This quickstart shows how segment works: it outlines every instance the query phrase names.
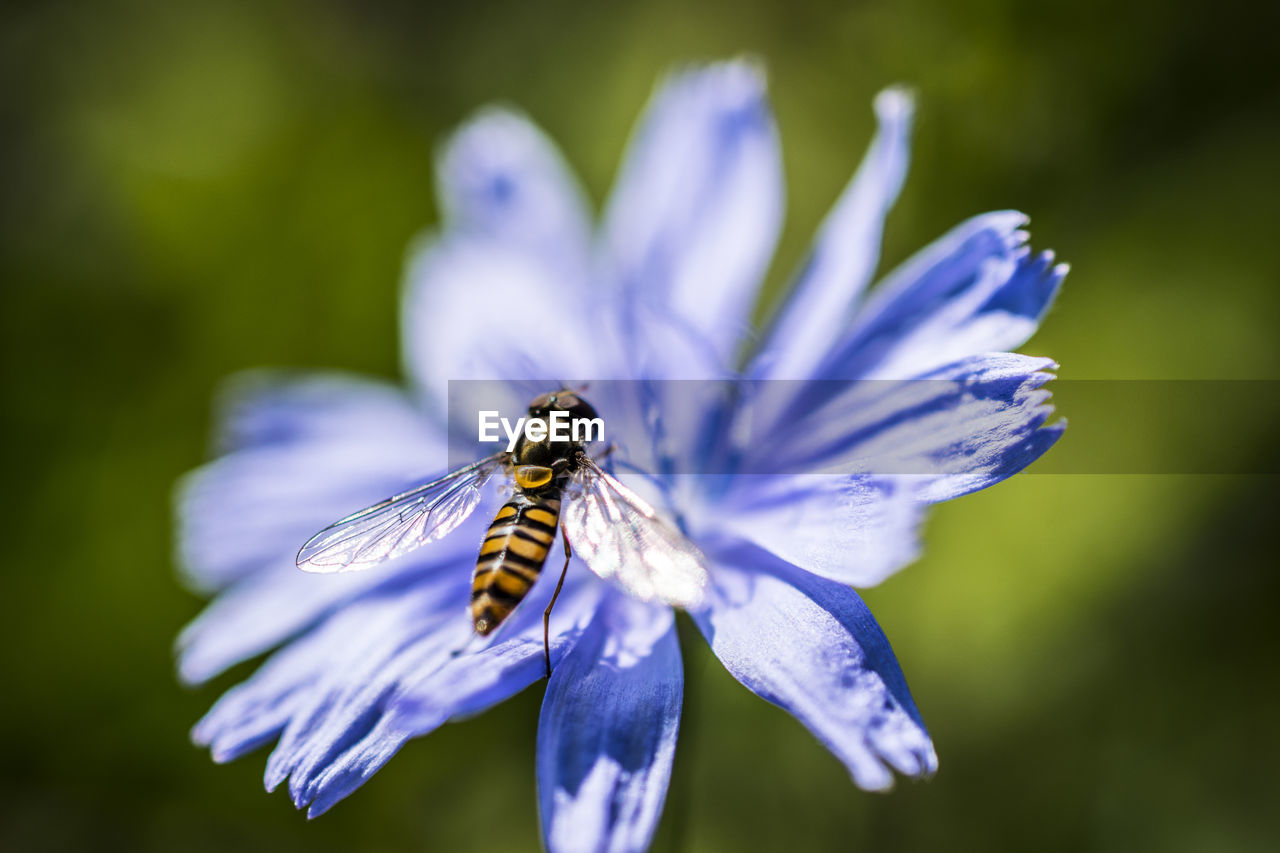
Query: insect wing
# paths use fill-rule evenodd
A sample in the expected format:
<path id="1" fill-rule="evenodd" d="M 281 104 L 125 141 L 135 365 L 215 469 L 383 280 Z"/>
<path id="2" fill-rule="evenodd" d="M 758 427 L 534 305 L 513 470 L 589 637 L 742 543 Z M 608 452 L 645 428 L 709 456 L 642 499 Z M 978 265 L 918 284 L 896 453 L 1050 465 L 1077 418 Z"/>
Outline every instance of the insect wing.
<path id="1" fill-rule="evenodd" d="M 563 516 L 569 539 L 575 553 L 582 557 L 593 572 L 605 579 L 617 583 L 637 598 L 687 608 L 698 607 L 704 596 L 708 580 L 703 555 L 680 531 L 660 518 L 652 506 L 589 459 L 575 481 L 577 492 L 566 504 Z"/>
<path id="2" fill-rule="evenodd" d="M 499 454 L 455 470 L 438 479 L 364 509 L 338 521 L 318 533 L 302 546 L 297 556 L 297 567 L 309 572 L 328 573 L 366 569 L 384 561 L 400 556 L 430 542 L 442 538 L 469 517 L 481 499 L 481 487 L 497 467 L 505 454 Z"/>

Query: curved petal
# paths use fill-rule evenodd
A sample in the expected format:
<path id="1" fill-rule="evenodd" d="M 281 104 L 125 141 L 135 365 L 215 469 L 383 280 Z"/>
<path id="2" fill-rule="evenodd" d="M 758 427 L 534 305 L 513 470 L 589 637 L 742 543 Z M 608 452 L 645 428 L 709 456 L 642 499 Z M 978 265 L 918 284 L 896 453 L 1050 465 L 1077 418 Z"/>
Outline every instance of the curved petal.
<path id="1" fill-rule="evenodd" d="M 394 692 L 379 702 L 380 717 L 364 736 L 337 753 L 325 764 L 295 771 L 290 786 L 297 807 L 309 804 L 308 817 L 317 817 L 354 791 L 382 767 L 407 739 L 424 735 L 448 721 L 474 715 L 514 695 L 542 678 L 545 670 L 541 615 L 553 585 L 544 583 L 510 619 L 517 624 L 505 626 L 492 643 L 476 651 L 450 657 L 439 666 L 439 658 L 431 657 L 432 666 L 418 665 L 416 673 L 406 674 Z M 554 610 L 551 625 L 551 651 L 553 663 L 562 659 L 575 645 L 599 598 L 599 583 L 567 585 Z M 457 650 L 459 642 L 430 639 L 432 649 L 443 645 Z M 469 622 L 460 631 L 471 638 Z"/>
<path id="2" fill-rule="evenodd" d="M 259 374 L 238 380 L 225 400 L 222 433 L 224 443 L 239 449 L 187 475 L 177 490 L 178 549 L 181 566 L 194 581 L 205 588 L 230 587 L 184 629 L 177 642 L 180 676 L 189 683 L 199 683 L 296 635 L 334 608 L 374 589 L 406 584 L 473 549 L 481 537 L 483 520 L 425 551 L 368 572 L 339 577 L 308 575 L 297 570 L 294 558 L 301 543 L 329 523 L 425 478 L 407 476 L 436 466 L 444 443 L 403 394 L 384 383 L 333 375 L 294 377 Z"/>
<path id="3" fill-rule="evenodd" d="M 712 521 L 718 523 L 719 531 L 756 543 L 798 567 L 843 584 L 864 587 L 873 586 L 916 559 L 920 550 L 918 531 L 924 515 L 924 506 L 916 497 L 914 485 L 909 478 L 817 474 L 746 478 L 740 487 L 725 498 Z"/>
<path id="4" fill-rule="evenodd" d="M 589 213 L 580 189 L 553 145 L 530 121 L 509 110 L 488 108 L 458 130 L 443 148 L 438 162 L 444 223 L 440 235 L 420 238 L 407 263 L 402 314 L 402 343 L 406 366 L 437 410 L 445 406 L 448 381 L 462 379 L 591 378 L 612 376 L 602 365 L 601 351 L 613 351 L 583 331 L 602 328 L 598 314 L 613 317 L 589 287 L 590 235 Z"/>
<path id="5" fill-rule="evenodd" d="M 539 803 L 545 848 L 552 853 L 587 851 L 618 853 L 646 850 L 653 835 L 667 791 L 678 732 L 683 678 L 679 649 L 670 609 L 643 605 L 617 593 L 607 597 L 575 647 L 554 670 L 543 701 L 538 738 L 538 771 Z"/>
<path id="6" fill-rule="evenodd" d="M 328 441 L 356 441 L 376 437 L 381 444 L 393 436 L 401 436 L 406 443 L 422 445 L 422 450 L 443 446 L 443 438 L 398 384 L 340 371 L 298 371 L 263 368 L 243 371 L 224 380 L 218 391 L 215 406 L 214 441 L 217 452 L 221 454 L 244 450 L 301 443 L 324 443 Z"/>
<path id="7" fill-rule="evenodd" d="M 877 266 L 885 218 L 898 196 L 907 172 L 914 104 L 906 90 L 893 88 L 882 91 L 874 102 L 879 125 L 877 134 L 855 175 L 824 222 L 790 296 L 786 299 L 750 372 L 756 378 L 808 378 L 849 327 L 862 296 Z"/>
<path id="8" fill-rule="evenodd" d="M 428 733 L 450 719 L 477 713 L 540 679 L 543 674 L 542 612 L 557 578 L 544 579 L 489 643 L 478 649 L 466 609 L 469 573 L 461 564 L 457 571 L 356 599 L 272 656 L 249 680 L 227 692 L 192 732 L 195 742 L 210 746 L 217 761 L 229 760 L 278 738 L 279 742 L 268 760 L 265 783 L 270 791 L 288 779 L 291 798 L 299 808 L 309 806 L 309 817 L 321 814 L 370 778 L 408 739 Z M 552 617 L 552 661 L 564 659 L 593 612 L 603 585 L 580 575 L 567 582 Z"/>
<path id="9" fill-rule="evenodd" d="M 1053 264 L 1054 254 L 1050 251 L 1034 254 L 1022 247 L 1008 257 L 990 257 L 976 272 L 971 286 L 918 321 L 882 352 L 878 365 L 865 372 L 870 377 L 901 377 L 912 376 L 978 353 L 1009 350 L 1018 347 L 1032 336 L 1053 300 L 1068 269 L 1066 264 Z"/>
<path id="10" fill-rule="evenodd" d="M 551 140 L 521 113 L 509 108 L 485 107 L 459 128 L 440 149 L 437 166 L 440 201 L 446 230 L 489 238 L 502 246 L 523 248 L 549 267 L 564 272 L 572 285 L 583 282 L 591 237 L 590 210 L 581 187 Z"/>
<path id="11" fill-rule="evenodd" d="M 451 587 L 423 583 L 354 601 L 270 657 L 251 678 L 226 692 L 191 732 L 195 743 L 209 746 L 217 761 L 229 761 L 278 737 L 291 721 L 323 704 L 315 699 L 366 662 L 382 663 L 394 648 L 418 633 L 428 634 L 450 616 L 459 617 L 465 604 L 465 574 L 457 572 Z M 463 596 L 463 606 L 448 606 L 449 598 Z"/>
<path id="12" fill-rule="evenodd" d="M 702 370 L 729 365 L 746 329 L 759 284 L 773 252 L 783 215 L 783 178 L 775 124 L 766 99 L 764 73 L 748 62 L 731 62 L 673 75 L 657 90 L 633 136 L 606 213 L 604 228 L 606 262 L 622 289 L 631 319 L 668 315 L 687 328 L 690 340 L 705 341 L 709 349 L 700 364 L 664 357 L 664 349 L 651 349 L 642 355 L 657 366 L 648 375 L 670 378 L 701 378 Z M 647 346 L 643 327 L 634 337 L 636 346 Z"/>
<path id="13" fill-rule="evenodd" d="M 857 594 L 851 588 L 804 572 L 756 547 L 742 544 L 718 550 L 717 589 L 710 608 L 693 616 L 718 658 L 735 678 L 758 695 L 790 712 L 845 764 L 856 784 L 865 789 L 882 790 L 893 786 L 891 768 L 910 777 L 934 773 L 938 760 L 888 641 Z"/>
<path id="14" fill-rule="evenodd" d="M 855 326 L 818 371 L 822 378 L 909 378 L 956 360 L 983 352 L 1007 350 L 1020 345 L 1033 333 L 1051 303 L 1067 268 L 1052 265 L 1052 254 L 1031 255 L 1026 246 L 1025 215 L 1008 211 L 981 215 L 962 224 L 908 260 L 875 290 L 855 319 Z"/>
<path id="15" fill-rule="evenodd" d="M 626 375 L 617 368 L 622 362 L 615 325 L 617 317 L 608 302 L 585 298 L 582 285 L 520 246 L 464 234 L 449 234 L 425 241 L 410 262 L 403 313 L 405 357 L 411 372 L 437 410 L 450 404 L 474 419 L 477 401 L 457 394 L 499 394 L 498 407 L 505 416 L 523 416 L 530 397 L 519 380 L 570 381 Z M 450 388 L 450 380 L 513 380 L 517 383 L 507 392 L 496 382 Z M 552 389 L 540 386 L 534 394 Z M 474 420 L 468 424 L 474 436 Z"/>
<path id="16" fill-rule="evenodd" d="M 217 442 L 233 452 L 188 474 L 179 482 L 175 495 L 177 561 L 189 583 L 200 589 L 213 590 L 293 557 L 302 542 L 335 519 L 396 492 L 444 464 L 444 440 L 404 395 L 389 384 L 336 374 L 299 377 L 261 372 L 238 377 L 224 394 Z"/>
<path id="17" fill-rule="evenodd" d="M 465 641 L 469 628 L 465 619 L 466 575 L 459 571 L 462 583 L 418 595 L 397 595 L 343 608 L 336 625 L 323 627 L 330 632 L 345 628 L 349 638 L 335 657 L 316 663 L 321 673 L 280 734 L 279 743 L 268 758 L 264 784 L 270 791 L 289 778 L 289 791 L 297 806 L 303 807 L 312 797 L 306 796 L 309 783 L 344 752 L 370 734 L 381 721 L 385 711 L 409 679 L 441 667 Z"/>
<path id="18" fill-rule="evenodd" d="M 492 519 L 481 511 L 451 535 L 410 555 L 363 572 L 321 575 L 299 571 L 291 555 L 233 585 L 212 602 L 180 633 L 177 643 L 179 674 L 187 684 L 198 684 L 214 677 L 233 665 L 267 651 L 294 636 L 336 609 L 347 607 L 373 592 L 390 592 L 426 580 L 444 581 L 469 575 L 468 560 L 473 559 L 485 525 Z"/>
<path id="19" fill-rule="evenodd" d="M 992 485 L 1025 468 L 1058 439 L 1066 424 L 1045 425 L 1053 410 L 1047 402 L 1051 393 L 1043 388 L 1056 364 L 1048 359 L 996 352 L 969 358 L 915 379 L 902 381 L 875 380 L 818 383 L 830 387 L 824 403 L 816 404 L 768 443 L 770 455 L 759 454 L 743 463 L 748 470 L 908 476 L 915 481 L 917 498 L 930 501 L 945 500 Z"/>

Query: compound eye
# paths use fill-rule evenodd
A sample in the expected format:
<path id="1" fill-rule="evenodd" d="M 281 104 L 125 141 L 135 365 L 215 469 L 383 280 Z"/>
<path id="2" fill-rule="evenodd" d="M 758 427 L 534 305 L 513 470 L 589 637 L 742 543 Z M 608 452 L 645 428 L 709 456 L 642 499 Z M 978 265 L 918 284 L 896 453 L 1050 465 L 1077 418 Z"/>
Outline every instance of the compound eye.
<path id="1" fill-rule="evenodd" d="M 572 406 L 565 405 L 576 418 L 582 418 L 590 420 L 594 420 L 598 418 L 596 410 L 587 402 L 580 397 L 574 396 Z"/>

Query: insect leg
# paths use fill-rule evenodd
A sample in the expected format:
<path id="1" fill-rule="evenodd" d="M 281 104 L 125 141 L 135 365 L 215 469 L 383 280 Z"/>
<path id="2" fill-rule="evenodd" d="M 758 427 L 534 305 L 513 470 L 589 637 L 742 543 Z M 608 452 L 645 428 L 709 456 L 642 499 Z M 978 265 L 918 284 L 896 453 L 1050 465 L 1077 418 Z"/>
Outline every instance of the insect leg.
<path id="1" fill-rule="evenodd" d="M 572 551 L 565 526 L 561 523 L 565 556 L 564 566 L 550 602 L 544 612 L 543 618 L 544 624 L 544 654 L 547 678 L 551 677 L 551 669 L 549 645 L 549 618 L 563 585 L 571 557 Z"/>

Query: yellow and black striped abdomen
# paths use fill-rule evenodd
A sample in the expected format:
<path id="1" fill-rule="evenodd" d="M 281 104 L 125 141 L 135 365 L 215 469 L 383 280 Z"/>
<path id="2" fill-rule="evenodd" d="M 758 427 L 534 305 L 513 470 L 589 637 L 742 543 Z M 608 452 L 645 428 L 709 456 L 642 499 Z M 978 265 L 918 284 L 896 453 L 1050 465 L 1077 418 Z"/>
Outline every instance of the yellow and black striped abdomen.
<path id="1" fill-rule="evenodd" d="M 518 490 L 499 511 L 489 528 L 481 548 L 473 578 L 471 609 L 475 630 L 481 635 L 487 635 L 497 628 L 524 598 L 538 577 L 555 538 L 560 508 L 559 496 L 533 496 Z"/>

